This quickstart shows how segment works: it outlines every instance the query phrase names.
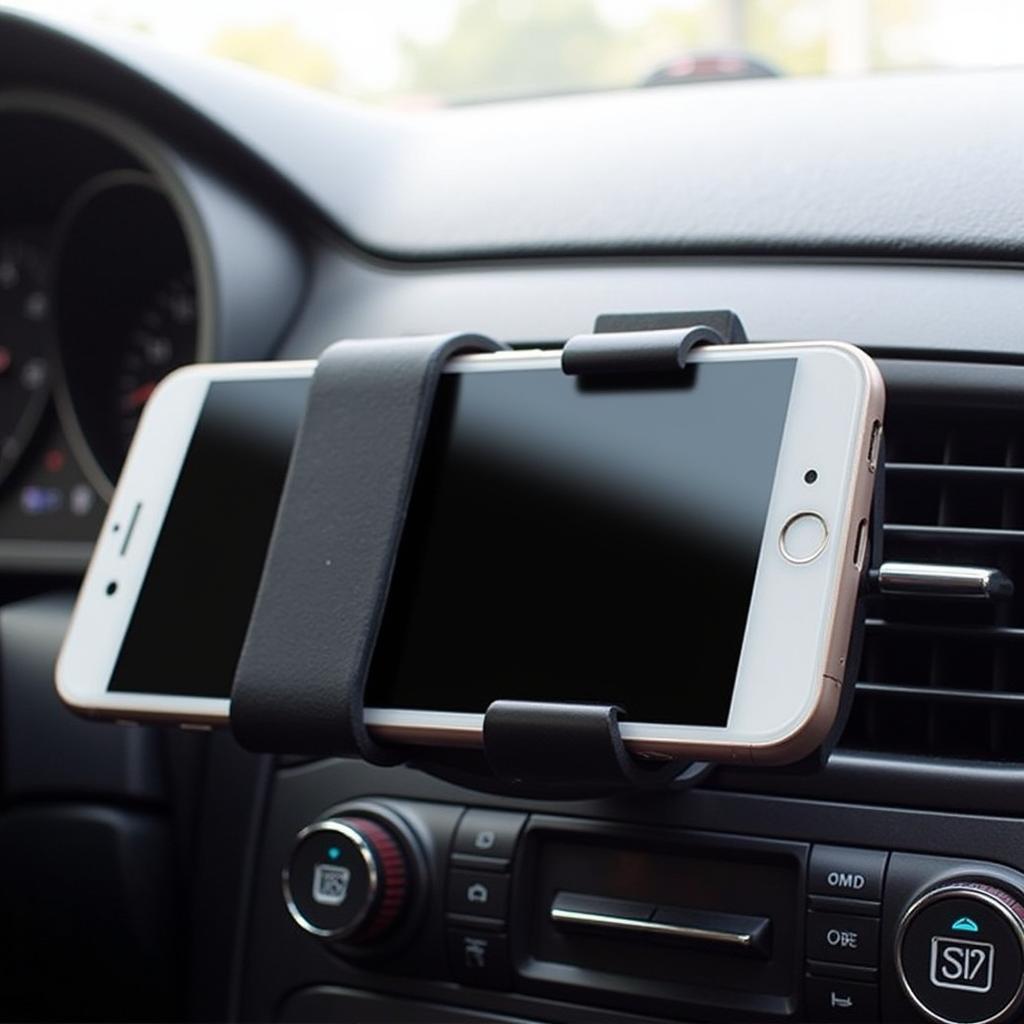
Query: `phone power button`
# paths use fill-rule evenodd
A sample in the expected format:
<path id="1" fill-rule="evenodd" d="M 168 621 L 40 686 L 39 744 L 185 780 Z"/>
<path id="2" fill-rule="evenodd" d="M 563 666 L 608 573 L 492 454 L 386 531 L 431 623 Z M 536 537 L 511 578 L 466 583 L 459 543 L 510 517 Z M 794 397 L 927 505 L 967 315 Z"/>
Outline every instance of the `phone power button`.
<path id="1" fill-rule="evenodd" d="M 819 556 L 826 546 L 828 538 L 827 525 L 821 516 L 812 512 L 801 512 L 790 517 L 783 527 L 780 537 L 780 549 L 784 557 L 792 563 L 801 564 L 810 562 Z"/>

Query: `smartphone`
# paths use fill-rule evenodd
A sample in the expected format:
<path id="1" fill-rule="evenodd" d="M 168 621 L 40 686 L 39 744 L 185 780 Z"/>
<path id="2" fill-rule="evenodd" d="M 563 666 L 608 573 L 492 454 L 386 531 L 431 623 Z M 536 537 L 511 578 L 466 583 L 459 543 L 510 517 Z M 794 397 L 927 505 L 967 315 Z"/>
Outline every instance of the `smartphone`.
<path id="1" fill-rule="evenodd" d="M 622 738 L 637 755 L 780 763 L 798 759 L 821 744 L 836 716 L 867 542 L 867 527 L 884 403 L 884 386 L 872 361 L 858 349 L 835 342 L 714 347 L 694 352 L 684 371 L 669 375 L 569 377 L 561 373 L 559 352 L 520 351 L 458 357 L 442 376 L 368 681 L 365 719 L 377 739 L 401 744 L 480 745 L 484 710 L 496 698 L 617 704 L 625 709 Z M 193 367 L 168 377 L 146 409 L 81 591 L 57 668 L 58 690 L 69 705 L 105 716 L 203 722 L 226 721 L 232 682 L 314 363 Z"/>

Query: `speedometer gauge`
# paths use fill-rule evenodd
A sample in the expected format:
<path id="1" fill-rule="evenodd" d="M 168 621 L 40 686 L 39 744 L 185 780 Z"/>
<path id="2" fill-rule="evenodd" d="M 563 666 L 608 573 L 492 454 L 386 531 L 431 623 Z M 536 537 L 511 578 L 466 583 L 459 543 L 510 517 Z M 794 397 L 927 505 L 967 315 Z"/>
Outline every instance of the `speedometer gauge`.
<path id="1" fill-rule="evenodd" d="M 183 273 L 166 282 L 155 290 L 129 330 L 119 362 L 118 381 L 118 411 L 122 450 L 119 454 L 123 458 L 134 434 L 143 408 L 158 383 L 172 370 L 192 362 L 195 356 L 196 320 L 196 302 L 195 289 L 191 273 Z"/>
<path id="2" fill-rule="evenodd" d="M 45 408 L 49 393 L 48 300 L 43 286 L 44 263 L 41 251 L 21 235 L 0 236 L 0 484 L 9 475 L 33 435 Z"/>
<path id="3" fill-rule="evenodd" d="M 55 389 L 57 408 L 83 468 L 100 494 L 110 496 L 145 404 L 160 381 L 174 369 L 194 361 L 201 355 L 199 310 L 193 260 L 182 224 L 168 197 L 150 176 L 133 170 L 103 175 L 84 186 L 66 213 L 55 259 L 55 321 L 62 359 Z"/>

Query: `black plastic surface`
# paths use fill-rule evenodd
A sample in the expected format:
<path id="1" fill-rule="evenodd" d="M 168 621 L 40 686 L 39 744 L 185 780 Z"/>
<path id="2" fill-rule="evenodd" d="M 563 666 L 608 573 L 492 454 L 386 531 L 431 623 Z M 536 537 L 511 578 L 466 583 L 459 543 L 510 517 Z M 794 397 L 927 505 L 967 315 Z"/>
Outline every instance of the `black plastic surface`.
<path id="1" fill-rule="evenodd" d="M 602 374 L 624 374 L 650 372 L 673 372 L 685 366 L 688 355 L 696 345 L 724 344 L 725 340 L 719 332 L 708 326 L 697 325 L 692 327 L 648 330 L 636 328 L 574 336 L 567 341 L 562 351 L 562 369 L 569 375 Z"/>
<path id="2" fill-rule="evenodd" d="M 312 1024 L 319 1021 L 328 1024 L 339 1021 L 357 1021 L 361 1024 L 393 1024 L 397 1021 L 419 1024 L 470 1024 L 492 1021 L 507 1024 L 527 1024 L 525 1018 L 494 1014 L 472 1009 L 415 1000 L 387 998 L 368 992 L 330 986 L 316 986 L 294 993 L 288 997 L 276 1019 L 286 1024 Z"/>
<path id="3" fill-rule="evenodd" d="M 878 1019 L 879 996 L 877 983 L 827 977 L 807 977 L 805 985 L 805 1000 L 807 1019 L 822 1024 L 847 1020 L 854 1024 L 864 1024 Z"/>
<path id="4" fill-rule="evenodd" d="M 475 859 L 486 858 L 488 866 L 507 867 L 513 856 L 519 837 L 527 819 L 525 814 L 477 809 L 468 809 L 461 818 L 452 844 L 452 857 L 462 857 Z"/>
<path id="5" fill-rule="evenodd" d="M 165 791 L 158 730 L 148 727 L 127 728 L 110 723 L 86 721 L 61 703 L 54 685 L 54 664 L 72 606 L 72 595 L 63 593 L 29 599 L 0 608 L 0 684 L 4 709 L 0 722 L 0 754 L 2 789 L 6 802 L 42 796 L 103 798 L 155 802 L 164 799 Z"/>
<path id="6" fill-rule="evenodd" d="M 622 795 L 608 799 L 559 803 L 518 798 L 484 797 L 407 769 L 380 769 L 356 762 L 329 761 L 280 771 L 273 781 L 253 893 L 253 911 L 247 926 L 247 968 L 241 980 L 242 1014 L 246 1018 L 265 1016 L 284 992 L 309 985 L 328 984 L 362 988 L 402 999 L 412 998 L 546 1020 L 580 1019 L 580 1006 L 521 990 L 513 994 L 457 987 L 447 981 L 443 901 L 450 843 L 463 806 L 609 820 L 608 831 L 624 837 L 625 844 L 642 845 L 647 827 L 685 829 L 685 847 L 694 829 L 841 846 L 855 837 L 860 849 L 909 849 L 950 858 L 938 860 L 898 855 L 888 871 L 881 939 L 883 988 L 890 984 L 892 959 L 884 951 L 891 950 L 897 913 L 930 880 L 973 860 L 992 860 L 1024 868 L 1024 825 L 1018 818 L 996 818 L 786 799 L 695 788 L 682 793 Z M 427 908 L 411 947 L 369 970 L 338 958 L 296 927 L 283 907 L 279 872 L 297 830 L 343 800 L 368 795 L 381 799 L 395 798 L 407 820 L 421 822 L 429 863 Z M 513 934 L 523 934 L 516 913 L 533 914 L 535 902 L 517 888 L 518 875 L 510 895 Z M 616 1011 L 603 1011 L 614 1016 L 654 1014 L 653 1004 L 634 997 Z M 899 1002 L 893 1020 L 912 1020 L 907 1004 Z M 587 1019 L 601 1020 L 602 1011 L 592 1003 L 583 1014 Z M 794 902 L 792 913 L 802 926 L 803 908 Z"/>
<path id="7" fill-rule="evenodd" d="M 488 764 L 499 779 L 509 783 L 542 789 L 552 784 L 566 796 L 573 790 L 588 795 L 617 787 L 662 788 L 682 776 L 686 766 L 677 764 L 646 766 L 632 758 L 626 749 L 619 731 L 620 709 L 614 707 L 501 700 L 491 704 L 484 717 L 484 745 Z"/>
<path id="8" fill-rule="evenodd" d="M 293 455 L 232 694 L 231 721 L 236 738 L 249 749 L 289 754 L 349 754 L 379 763 L 402 761 L 402 753 L 384 750 L 370 738 L 363 720 L 363 693 L 437 383 L 446 359 L 458 353 L 493 350 L 501 346 L 479 335 L 459 334 L 398 339 L 339 342 L 323 355 L 317 367 Z"/>
<path id="9" fill-rule="evenodd" d="M 682 328 L 707 326 L 721 338 L 721 343 L 734 344 L 747 342 L 748 338 L 742 321 L 734 311 L 729 309 L 710 309 L 678 311 L 619 313 L 604 313 L 595 318 L 594 331 L 599 334 L 643 331 L 648 332 Z"/>
<path id="10" fill-rule="evenodd" d="M 739 1017 L 784 1015 L 797 1004 L 799 983 L 802 923 L 789 909 L 803 900 L 803 869 L 808 849 L 799 844 L 745 842 L 741 837 L 618 828 L 614 825 L 539 815 L 531 818 L 515 883 L 519 910 L 510 923 L 520 975 L 539 993 L 628 1009 L 640 1001 L 664 1014 L 695 1012 L 698 1005 Z M 583 934 L 561 928 L 548 916 L 560 893 L 566 891 L 714 914 L 767 918 L 771 939 L 764 958 L 736 948 L 692 945 L 683 955 L 677 947 L 613 934 Z"/>
<path id="11" fill-rule="evenodd" d="M 808 871 L 808 892 L 815 896 L 872 901 L 877 902 L 881 900 L 888 857 L 885 852 L 851 847 L 837 847 L 819 844 L 813 848 Z"/>
<path id="12" fill-rule="evenodd" d="M 0 1018 L 7 1020 L 147 1021 L 177 1019 L 183 1014 L 182 958 L 174 915 L 177 889 L 169 857 L 170 838 L 165 822 L 147 812 L 94 805 L 56 803 L 10 810 L 0 816 L 0 956 L 5 967 L 0 974 Z"/>

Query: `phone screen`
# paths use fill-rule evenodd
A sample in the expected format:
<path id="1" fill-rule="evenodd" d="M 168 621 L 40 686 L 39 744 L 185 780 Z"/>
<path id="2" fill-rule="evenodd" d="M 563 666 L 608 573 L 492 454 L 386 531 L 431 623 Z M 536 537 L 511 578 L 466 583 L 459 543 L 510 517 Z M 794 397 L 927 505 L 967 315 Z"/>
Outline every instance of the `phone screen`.
<path id="1" fill-rule="evenodd" d="M 443 376 L 371 671 L 365 704 L 372 707 L 482 713 L 495 698 L 619 704 L 633 721 L 726 727 L 796 366 L 794 359 L 691 364 L 683 373 L 639 379 L 575 378 L 544 370 L 452 374 Z"/>
<path id="2" fill-rule="evenodd" d="M 727 720 L 797 360 L 771 360 L 695 364 L 673 376 L 583 381 L 549 369 L 443 375 L 365 695 L 367 706 L 481 713 L 497 698 L 616 703 L 635 721 L 724 726 Z M 211 382 L 110 681 L 111 691 L 228 699 L 252 609 L 293 445 L 308 391 L 308 377 Z"/>
<path id="3" fill-rule="evenodd" d="M 109 683 L 110 691 L 228 699 L 257 590 L 295 436 L 303 414 L 310 378 L 211 381 Z"/>

